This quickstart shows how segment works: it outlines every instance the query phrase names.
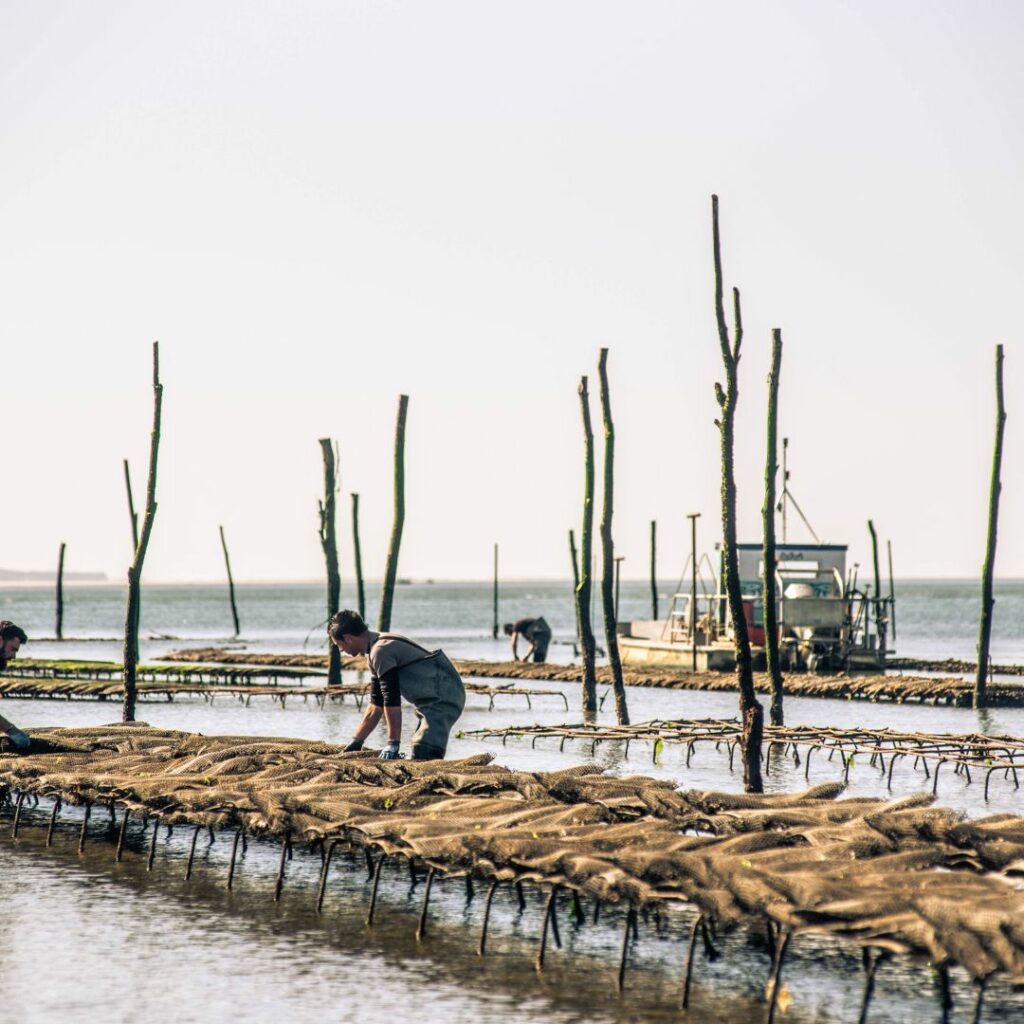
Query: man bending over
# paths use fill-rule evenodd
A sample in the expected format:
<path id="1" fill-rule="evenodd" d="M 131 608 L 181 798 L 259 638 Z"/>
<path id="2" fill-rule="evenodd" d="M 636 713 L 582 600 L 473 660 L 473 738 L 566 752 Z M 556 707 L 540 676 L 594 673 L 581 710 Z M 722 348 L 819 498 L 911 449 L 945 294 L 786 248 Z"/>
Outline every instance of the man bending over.
<path id="1" fill-rule="evenodd" d="M 22 629 L 9 620 L 0 620 L 0 671 L 6 667 L 9 661 L 15 659 L 22 643 L 27 642 L 28 638 Z M 16 749 L 28 749 L 31 744 L 30 738 L 13 724 L 0 715 L 0 736 L 5 736 Z"/>

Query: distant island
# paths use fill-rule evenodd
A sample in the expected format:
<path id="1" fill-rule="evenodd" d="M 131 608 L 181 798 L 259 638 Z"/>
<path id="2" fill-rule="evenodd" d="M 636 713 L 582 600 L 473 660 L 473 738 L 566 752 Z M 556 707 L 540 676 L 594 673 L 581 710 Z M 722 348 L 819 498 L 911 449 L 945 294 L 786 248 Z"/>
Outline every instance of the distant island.
<path id="1" fill-rule="evenodd" d="M 56 571 L 28 571 L 12 570 L 0 568 L 0 582 L 56 582 Z M 105 582 L 108 578 L 106 574 L 101 572 L 74 572 L 64 571 L 64 582 Z"/>

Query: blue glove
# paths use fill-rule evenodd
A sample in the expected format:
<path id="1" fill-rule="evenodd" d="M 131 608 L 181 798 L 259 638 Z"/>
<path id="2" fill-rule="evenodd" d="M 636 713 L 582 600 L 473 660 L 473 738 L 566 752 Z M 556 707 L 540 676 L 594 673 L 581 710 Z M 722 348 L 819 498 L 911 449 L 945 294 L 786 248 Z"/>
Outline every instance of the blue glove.
<path id="1" fill-rule="evenodd" d="M 31 741 L 28 735 L 16 727 L 12 727 L 5 735 L 15 748 L 22 750 L 28 749 L 31 745 Z"/>
<path id="2" fill-rule="evenodd" d="M 397 740 L 389 743 L 387 747 L 382 750 L 379 756 L 379 760 L 392 760 L 400 758 L 400 744 Z"/>

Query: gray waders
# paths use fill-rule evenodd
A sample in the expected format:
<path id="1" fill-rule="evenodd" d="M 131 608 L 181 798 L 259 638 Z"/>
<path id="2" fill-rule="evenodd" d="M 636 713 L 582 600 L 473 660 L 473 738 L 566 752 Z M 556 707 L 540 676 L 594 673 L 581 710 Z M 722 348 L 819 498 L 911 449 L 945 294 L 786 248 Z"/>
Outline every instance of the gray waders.
<path id="1" fill-rule="evenodd" d="M 399 670 L 399 684 L 402 697 L 415 706 L 418 725 L 412 738 L 411 757 L 418 761 L 444 758 L 452 728 L 464 709 L 466 697 L 462 679 L 444 652 L 438 650 L 415 662 L 402 666 Z"/>

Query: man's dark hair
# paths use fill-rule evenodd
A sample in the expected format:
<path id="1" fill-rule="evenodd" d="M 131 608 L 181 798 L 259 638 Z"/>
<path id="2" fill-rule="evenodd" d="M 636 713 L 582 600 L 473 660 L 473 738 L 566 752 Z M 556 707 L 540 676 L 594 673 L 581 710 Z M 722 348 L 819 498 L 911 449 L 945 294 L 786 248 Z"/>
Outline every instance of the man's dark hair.
<path id="1" fill-rule="evenodd" d="M 503 626 L 503 630 L 506 636 L 510 636 L 514 633 L 514 623 L 505 623 Z"/>
<path id="2" fill-rule="evenodd" d="M 347 635 L 359 636 L 367 632 L 368 628 L 360 614 L 356 610 L 346 609 L 336 613 L 329 621 L 327 629 L 329 637 L 333 640 L 340 640 L 342 636 Z"/>
<path id="3" fill-rule="evenodd" d="M 28 639 L 27 634 L 18 626 L 9 620 L 0 620 L 0 642 L 5 643 L 10 640 L 16 638 L 22 643 L 27 643 Z"/>

